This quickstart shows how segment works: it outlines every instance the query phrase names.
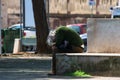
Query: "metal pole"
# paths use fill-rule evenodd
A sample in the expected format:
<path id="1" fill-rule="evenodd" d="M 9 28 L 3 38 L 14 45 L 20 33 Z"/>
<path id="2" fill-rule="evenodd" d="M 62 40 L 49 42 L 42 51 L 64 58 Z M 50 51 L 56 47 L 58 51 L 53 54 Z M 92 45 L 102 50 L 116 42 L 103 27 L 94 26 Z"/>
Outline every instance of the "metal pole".
<path id="1" fill-rule="evenodd" d="M 20 0 L 20 25 L 22 22 L 22 0 Z"/>
<path id="2" fill-rule="evenodd" d="M 20 51 L 22 51 L 22 29 L 23 17 L 23 0 L 20 0 Z"/>
<path id="3" fill-rule="evenodd" d="M 93 5 L 91 5 L 91 18 L 93 18 Z"/>
<path id="4" fill-rule="evenodd" d="M 23 0 L 23 29 L 25 26 L 25 0 Z"/>
<path id="5" fill-rule="evenodd" d="M 1 6 L 2 6 L 1 4 L 1 0 L 0 1 L 0 54 L 2 53 L 1 49 L 2 51 L 2 47 L 1 40 L 2 42 L 1 38 L 1 34 L 2 24 L 1 20 L 2 21 L 1 19 L 2 17 L 1 16 L 1 11 L 2 13 L 1 9 L 2 10 Z"/>

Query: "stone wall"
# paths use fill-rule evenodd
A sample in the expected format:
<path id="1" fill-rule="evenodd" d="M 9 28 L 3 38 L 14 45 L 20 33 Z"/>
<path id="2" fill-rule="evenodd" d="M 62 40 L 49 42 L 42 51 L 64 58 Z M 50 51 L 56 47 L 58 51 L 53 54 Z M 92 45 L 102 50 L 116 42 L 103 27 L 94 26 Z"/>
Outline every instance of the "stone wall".
<path id="1" fill-rule="evenodd" d="M 20 11 L 20 0 L 0 0 L 1 1 L 0 5 L 1 9 L 0 8 L 1 12 L 0 10 L 1 15 L 0 13 L 1 19 L 1 24 L 2 28 L 6 28 L 10 26 L 19 22 L 20 22 L 20 15 L 19 17 Z M 17 17 L 17 15 L 18 15 L 18 16 Z"/>
<path id="2" fill-rule="evenodd" d="M 7 20 L 7 14 L 8 16 L 7 9 L 7 4 L 5 0 L 0 0 L 0 11 L 1 9 L 0 13 L 0 17 L 1 21 L 0 19 L 1 23 L 0 21 L 1 26 L 0 27 L 2 28 L 6 28 L 8 23 Z"/>
<path id="3" fill-rule="evenodd" d="M 118 54 L 108 54 L 104 53 L 104 54 L 85 53 L 81 53 L 75 54 L 77 53 L 63 54 L 59 53 L 57 54 L 56 55 L 56 72 L 57 74 L 61 74 L 64 75 L 64 73 L 68 73 L 73 72 L 77 70 L 79 70 L 84 71 L 84 72 L 89 74 L 93 76 L 112 76 L 110 77 L 115 76 L 120 77 L 120 55 Z"/>
<path id="4" fill-rule="evenodd" d="M 91 8 L 89 4 L 89 0 L 50 0 L 50 13 L 57 13 L 61 14 L 69 12 L 72 14 L 91 14 Z M 110 14 L 110 11 L 109 10 L 111 6 L 115 6 L 118 0 L 94 0 L 96 4 L 93 6 L 93 14 L 97 14 L 95 13 L 100 14 Z"/>

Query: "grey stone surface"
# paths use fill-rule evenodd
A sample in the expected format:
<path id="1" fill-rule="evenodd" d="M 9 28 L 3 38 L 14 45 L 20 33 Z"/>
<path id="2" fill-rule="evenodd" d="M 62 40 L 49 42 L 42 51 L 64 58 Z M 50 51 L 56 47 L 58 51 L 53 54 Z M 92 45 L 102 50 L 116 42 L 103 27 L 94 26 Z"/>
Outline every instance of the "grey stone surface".
<path id="1" fill-rule="evenodd" d="M 44 57 L 44 58 L 37 57 L 33 58 L 35 57 L 30 58 L 32 57 L 28 57 L 24 58 L 0 58 L 0 80 L 120 80 L 120 78 L 118 77 L 104 77 L 94 76 L 91 78 L 83 78 L 77 77 L 79 78 L 67 76 L 62 76 L 56 75 L 50 76 L 46 75 L 51 72 L 51 58 L 49 57 L 50 58 L 46 57 L 48 58 Z"/>
<path id="2" fill-rule="evenodd" d="M 80 70 L 88 73 L 92 75 L 93 76 L 113 76 L 111 77 L 115 76 L 120 77 L 120 57 L 119 53 L 117 54 L 113 54 L 105 53 L 107 54 L 103 53 L 105 54 L 95 53 L 96 54 L 90 53 L 67 53 L 63 54 L 59 53 L 56 56 L 56 66 L 57 74 L 60 74 L 72 72 L 78 70 Z"/>
<path id="3" fill-rule="evenodd" d="M 87 30 L 88 42 L 87 41 L 88 45 L 87 48 L 87 52 L 89 53 L 93 52 L 94 53 L 120 53 L 120 44 L 119 46 L 120 42 L 120 19 L 116 19 L 104 18 L 91 18 L 93 19 L 88 19 L 87 22 L 87 28 L 88 26 Z"/>
<path id="4" fill-rule="evenodd" d="M 47 74 L 51 72 L 51 58 L 49 57 L 45 58 L 35 57 L 37 58 L 33 58 L 27 57 L 29 58 L 25 57 L 27 58 L 0 58 L 0 80 L 35 80 L 39 79 L 39 80 L 43 79 L 44 80 L 44 78 L 47 78 Z"/>

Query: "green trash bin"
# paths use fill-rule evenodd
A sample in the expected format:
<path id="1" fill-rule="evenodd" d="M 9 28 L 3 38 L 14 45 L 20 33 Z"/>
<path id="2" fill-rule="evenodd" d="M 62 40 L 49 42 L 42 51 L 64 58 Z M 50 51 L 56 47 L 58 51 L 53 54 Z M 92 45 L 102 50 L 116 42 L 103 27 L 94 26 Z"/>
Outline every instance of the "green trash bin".
<path id="1" fill-rule="evenodd" d="M 12 53 L 13 52 L 14 42 L 15 38 L 20 38 L 20 29 L 13 30 L 8 28 L 9 29 L 4 29 L 3 32 L 4 36 L 3 41 L 3 48 L 5 53 Z"/>

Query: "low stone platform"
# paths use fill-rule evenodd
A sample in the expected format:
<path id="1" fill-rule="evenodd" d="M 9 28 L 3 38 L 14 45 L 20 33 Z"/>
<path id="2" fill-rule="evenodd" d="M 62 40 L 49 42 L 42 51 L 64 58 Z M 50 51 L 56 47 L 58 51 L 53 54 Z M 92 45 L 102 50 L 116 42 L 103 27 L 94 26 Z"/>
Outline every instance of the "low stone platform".
<path id="1" fill-rule="evenodd" d="M 118 53 L 57 53 L 56 56 L 56 73 L 59 74 L 67 73 L 78 70 L 81 70 L 94 76 L 113 76 L 120 77 L 120 54 Z"/>

